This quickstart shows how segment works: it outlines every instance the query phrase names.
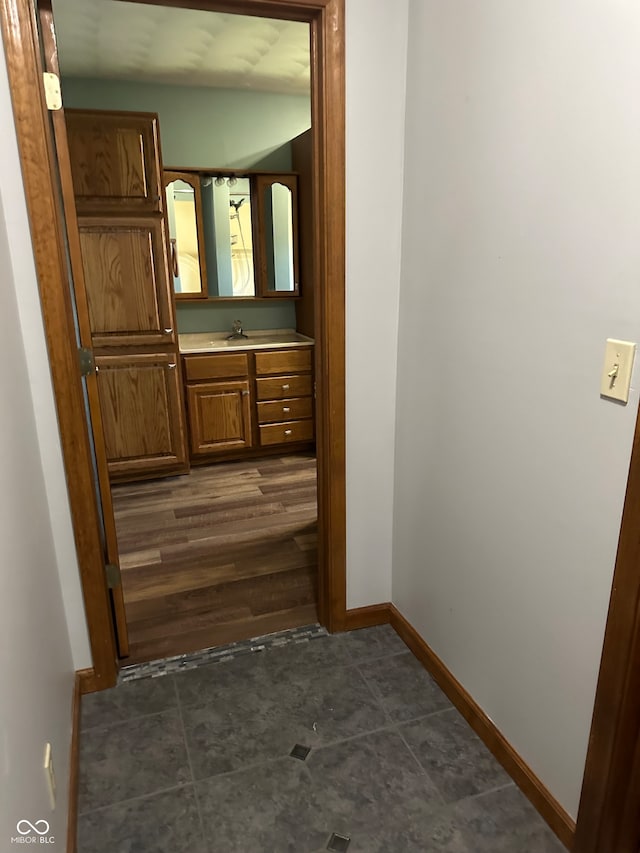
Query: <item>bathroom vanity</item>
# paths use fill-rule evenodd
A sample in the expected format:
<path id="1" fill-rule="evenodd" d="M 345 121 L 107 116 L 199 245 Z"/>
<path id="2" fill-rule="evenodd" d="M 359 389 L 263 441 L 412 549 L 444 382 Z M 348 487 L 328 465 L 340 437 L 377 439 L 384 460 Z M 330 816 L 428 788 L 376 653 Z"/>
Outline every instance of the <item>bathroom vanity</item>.
<path id="1" fill-rule="evenodd" d="M 223 333 L 180 334 L 179 339 L 185 386 L 190 454 L 193 461 L 292 445 L 296 450 L 314 443 L 314 418 L 313 340 L 292 330 L 250 331 L 246 339 L 230 339 Z"/>

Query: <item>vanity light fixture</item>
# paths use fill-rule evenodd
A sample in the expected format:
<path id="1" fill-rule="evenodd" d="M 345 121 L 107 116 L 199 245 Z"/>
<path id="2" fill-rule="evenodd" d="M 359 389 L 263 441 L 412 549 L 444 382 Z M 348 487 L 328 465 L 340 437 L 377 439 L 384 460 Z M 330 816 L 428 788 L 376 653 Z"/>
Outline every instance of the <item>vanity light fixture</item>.
<path id="1" fill-rule="evenodd" d="M 222 186 L 225 182 L 225 181 L 224 177 L 219 175 L 215 179 L 215 186 L 219 186 L 218 187 Z"/>

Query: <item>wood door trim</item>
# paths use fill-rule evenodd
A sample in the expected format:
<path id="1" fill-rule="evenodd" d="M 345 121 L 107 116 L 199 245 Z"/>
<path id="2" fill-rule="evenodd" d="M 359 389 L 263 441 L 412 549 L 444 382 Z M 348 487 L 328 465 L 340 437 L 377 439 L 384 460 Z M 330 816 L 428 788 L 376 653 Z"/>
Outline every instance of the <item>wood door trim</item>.
<path id="1" fill-rule="evenodd" d="M 637 853 L 640 846 L 640 754 L 638 749 L 640 710 L 640 555 L 640 414 L 636 424 L 606 628 L 577 824 L 575 853 Z"/>
<path id="2" fill-rule="evenodd" d="M 316 328 L 318 488 L 320 554 L 319 619 L 332 631 L 344 629 L 346 600 L 345 399 L 345 113 L 344 0 L 153 0 L 156 4 L 180 6 L 305 21 L 310 24 L 312 65 L 312 107 L 315 193 L 315 242 L 319 283 Z M 89 440 L 86 426 L 71 307 L 61 240 L 61 215 L 57 206 L 54 176 L 55 156 L 50 144 L 42 86 L 42 68 L 33 0 L 0 0 L 0 16 L 22 169 L 65 466 L 96 684 L 104 687 L 114 684 L 117 673 L 116 649 L 108 595 L 103 572 L 96 500 L 93 487 Z"/>
<path id="3" fill-rule="evenodd" d="M 66 162 L 60 162 L 60 184 L 64 214 L 67 224 L 67 235 L 70 267 L 74 281 L 74 294 L 80 343 L 84 347 L 91 349 L 92 339 L 83 264 L 70 163 L 67 156 Z M 107 562 L 119 566 L 118 543 L 112 501 L 97 380 L 96 373 L 90 373 L 86 378 L 86 387 L 93 437 L 93 441 L 104 529 Z M 50 0 L 39 0 L 38 9 L 46 70 L 59 75 L 57 48 L 53 23 L 53 13 Z M 127 656 L 129 652 L 125 610 L 122 585 L 109 590 L 114 612 L 118 648 L 120 656 Z M 67 147 L 67 130 L 63 110 L 52 112 L 54 139 L 59 139 Z"/>
<path id="4" fill-rule="evenodd" d="M 42 70 L 34 6 L 27 0 L 0 0 L 0 22 L 3 36 L 31 234 L 62 447 L 83 595 L 96 681 L 102 687 L 113 686 L 117 675 L 116 652 L 109 597 L 104 574 L 104 557 L 101 543 L 97 500 L 94 488 L 89 438 L 85 415 L 71 302 L 66 275 L 66 259 L 63 252 L 63 227 L 54 175 L 55 154 L 52 148 L 42 89 Z"/>

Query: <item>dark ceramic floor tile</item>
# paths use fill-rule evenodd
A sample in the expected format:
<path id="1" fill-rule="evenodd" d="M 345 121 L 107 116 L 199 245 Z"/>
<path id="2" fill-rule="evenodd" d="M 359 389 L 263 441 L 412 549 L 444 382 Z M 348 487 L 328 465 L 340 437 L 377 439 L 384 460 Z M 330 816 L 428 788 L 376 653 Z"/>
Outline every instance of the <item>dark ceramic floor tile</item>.
<path id="1" fill-rule="evenodd" d="M 399 730 L 420 762 L 438 787 L 447 802 L 451 802 L 509 784 L 511 780 L 492 755 L 462 717 L 454 708 L 402 725 Z"/>
<path id="2" fill-rule="evenodd" d="M 393 628 L 389 624 L 347 632 L 341 635 L 351 660 L 355 663 L 407 651 L 407 646 Z"/>
<path id="3" fill-rule="evenodd" d="M 407 819 L 402 826 L 384 826 L 375 831 L 366 831 L 361 835 L 353 836 L 347 853 L 421 853 L 476 853 L 476 848 L 468 846 L 460 829 L 450 820 L 436 813 L 426 818 L 416 820 Z"/>
<path id="4" fill-rule="evenodd" d="M 226 703 L 240 700 L 242 694 L 249 695 L 256 692 L 261 692 L 267 688 L 265 669 L 262 663 L 263 656 L 281 653 L 279 649 L 252 653 L 228 660 L 209 664 L 176 674 L 174 677 L 181 707 L 211 703 Z"/>
<path id="5" fill-rule="evenodd" d="M 475 853 L 565 853 L 564 847 L 522 793 L 515 786 L 511 785 L 506 788 L 456 803 L 451 810 L 454 818 L 468 844 Z"/>
<path id="6" fill-rule="evenodd" d="M 331 831 L 324 823 L 324 816 L 318 807 L 315 788 L 304 765 L 289 757 L 259 767 L 195 783 L 206 836 L 209 840 L 210 853 L 310 853 L 318 849 L 325 849 Z"/>
<path id="7" fill-rule="evenodd" d="M 191 705 L 181 710 L 195 779 L 200 779 L 242 768 L 248 765 L 288 755 L 296 742 L 312 748 L 376 729 L 388 723 L 384 713 L 372 695 L 361 675 L 354 669 L 339 667 L 324 671 L 321 678 L 309 673 L 295 677 L 284 677 L 263 691 L 243 691 L 237 687 L 221 690 L 216 701 L 206 705 Z"/>
<path id="8" fill-rule="evenodd" d="M 194 793 L 192 786 L 182 788 L 123 803 L 81 816 L 78 825 L 78 853 L 207 853 L 207 847 L 204 841 Z"/>
<path id="9" fill-rule="evenodd" d="M 125 800 L 175 787 L 191 780 L 181 721 L 177 711 L 169 711 L 106 727 L 89 729 L 81 737 L 79 796 L 79 812 L 83 813 Z"/>
<path id="10" fill-rule="evenodd" d="M 95 726 L 102 726 L 127 720 L 140 716 L 162 712 L 178 706 L 172 675 L 163 677 L 143 679 L 118 686 L 111 689 L 95 693 L 84 695 L 81 702 L 81 728 L 85 729 Z"/>
<path id="11" fill-rule="evenodd" d="M 368 734 L 338 744 L 313 751 L 307 760 L 307 767 L 317 787 L 317 798 L 326 823 L 332 831 L 353 838 L 349 850 L 366 850 L 372 839 L 390 833 L 398 835 L 406 834 L 413 824 L 427 823 L 430 813 L 442 806 L 442 799 L 432 782 L 418 764 L 398 734 L 390 729 Z"/>
<path id="12" fill-rule="evenodd" d="M 358 667 L 393 722 L 402 722 L 452 707 L 451 703 L 422 665 L 410 651 L 362 663 Z"/>

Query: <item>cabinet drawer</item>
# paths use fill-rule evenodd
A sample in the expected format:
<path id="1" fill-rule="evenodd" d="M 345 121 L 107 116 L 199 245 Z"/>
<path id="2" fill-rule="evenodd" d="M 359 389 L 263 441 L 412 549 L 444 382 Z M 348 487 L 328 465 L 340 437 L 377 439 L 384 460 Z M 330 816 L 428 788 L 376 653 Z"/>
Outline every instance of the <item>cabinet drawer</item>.
<path id="1" fill-rule="evenodd" d="M 311 375 L 296 375 L 292 376 L 284 375 L 278 377 L 260 378 L 256 379 L 256 396 L 257 400 L 278 400 L 289 397 L 308 396 L 312 394 L 312 382 Z"/>
<path id="2" fill-rule="evenodd" d="M 260 436 L 260 444 L 263 446 L 293 442 L 312 441 L 314 433 L 314 427 L 313 420 L 307 419 L 308 420 L 292 421 L 259 426 Z"/>
<path id="3" fill-rule="evenodd" d="M 285 373 L 303 372 L 311 370 L 311 348 L 299 348 L 301 349 L 263 352 L 255 352 L 256 375 L 278 374 Z"/>
<path id="4" fill-rule="evenodd" d="M 242 377 L 247 376 L 249 372 L 248 365 L 248 356 L 246 352 L 240 353 L 184 356 L 186 381 L 196 381 L 212 379 Z"/>
<path id="5" fill-rule="evenodd" d="M 258 421 L 261 424 L 280 422 L 284 420 L 295 420 L 311 418 L 313 414 L 311 397 L 302 397 L 304 398 L 284 399 L 276 401 L 260 402 L 257 403 Z"/>

